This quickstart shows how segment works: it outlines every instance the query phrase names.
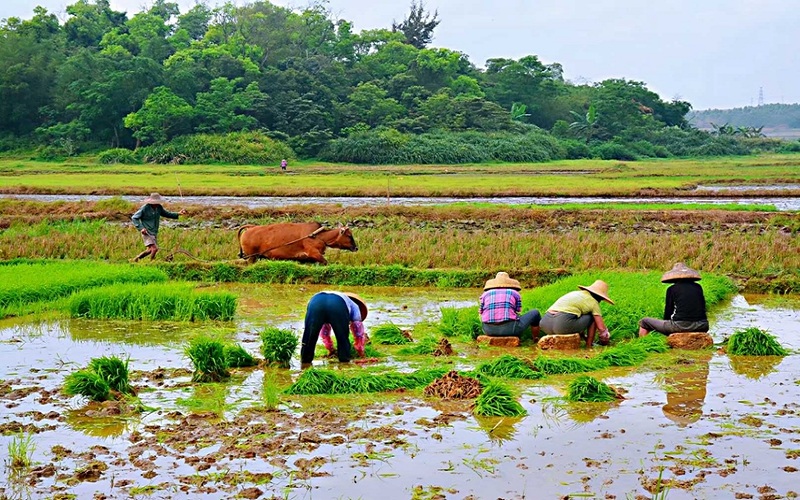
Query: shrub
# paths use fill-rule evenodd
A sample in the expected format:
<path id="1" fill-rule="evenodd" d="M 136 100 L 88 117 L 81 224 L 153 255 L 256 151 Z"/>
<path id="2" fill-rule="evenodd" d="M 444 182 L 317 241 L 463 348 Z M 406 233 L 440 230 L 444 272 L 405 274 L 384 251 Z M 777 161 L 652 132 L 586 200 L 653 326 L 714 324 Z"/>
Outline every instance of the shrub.
<path id="1" fill-rule="evenodd" d="M 229 378 L 228 365 L 225 353 L 225 346 L 221 341 L 204 336 L 200 336 L 190 341 L 189 344 L 185 350 L 185 354 L 189 357 L 194 367 L 194 372 L 192 377 L 192 381 L 197 382 L 217 382 Z"/>
<path id="2" fill-rule="evenodd" d="M 481 416 L 504 416 L 509 417 L 522 416 L 527 413 L 514 396 L 510 389 L 504 385 L 495 381 L 488 383 L 475 402 L 474 414 Z"/>
<path id="3" fill-rule="evenodd" d="M 145 161 L 156 163 L 186 163 L 190 164 L 207 163 L 264 165 L 278 163 L 282 159 L 295 159 L 295 153 L 285 144 L 268 137 L 265 133 L 253 131 L 223 134 L 204 134 L 180 136 L 165 144 L 159 145 L 154 145 L 142 148 L 141 153 Z"/>
<path id="4" fill-rule="evenodd" d="M 258 364 L 255 358 L 240 345 L 236 344 L 237 345 L 226 345 L 224 348 L 224 354 L 228 367 L 235 368 L 250 367 Z"/>
<path id="5" fill-rule="evenodd" d="M 273 327 L 267 327 L 260 335 L 262 342 L 261 351 L 267 363 L 275 363 L 282 367 L 286 368 L 290 367 L 290 362 L 299 344 L 299 340 L 294 332 Z"/>
<path id="6" fill-rule="evenodd" d="M 134 151 L 122 148 L 115 148 L 102 151 L 98 156 L 98 162 L 102 164 L 137 164 L 141 162 L 137 155 Z"/>
<path id="7" fill-rule="evenodd" d="M 779 153 L 795 153 L 800 152 L 800 140 L 796 140 L 798 141 L 784 143 L 778 150 Z"/>
<path id="8" fill-rule="evenodd" d="M 727 346 L 727 353 L 730 355 L 753 356 L 785 356 L 790 352 L 781 345 L 774 336 L 763 330 L 755 327 L 737 331 L 729 338 Z"/>
<path id="9" fill-rule="evenodd" d="M 577 140 L 562 140 L 561 143 L 565 150 L 567 159 L 574 159 L 591 158 L 591 151 L 588 145 L 584 142 Z"/>
<path id="10" fill-rule="evenodd" d="M 598 157 L 604 160 L 611 160 L 634 161 L 638 160 L 638 157 L 633 150 L 622 144 L 611 142 L 605 142 L 592 147 L 592 154 L 594 157 Z"/>
<path id="11" fill-rule="evenodd" d="M 583 375 L 576 378 L 569 384 L 568 389 L 567 400 L 574 402 L 608 402 L 616 400 L 616 394 L 614 390 L 606 384 L 590 376 Z"/>

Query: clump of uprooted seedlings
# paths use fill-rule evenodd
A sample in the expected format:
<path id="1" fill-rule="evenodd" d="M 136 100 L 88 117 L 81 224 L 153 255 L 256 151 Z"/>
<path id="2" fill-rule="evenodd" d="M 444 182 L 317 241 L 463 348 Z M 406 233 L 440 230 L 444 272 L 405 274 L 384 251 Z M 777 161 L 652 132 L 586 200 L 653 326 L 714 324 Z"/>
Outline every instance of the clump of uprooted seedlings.
<path id="1" fill-rule="evenodd" d="M 501 356 L 494 360 L 482 364 L 478 367 L 478 371 L 487 375 L 506 378 L 525 379 L 538 379 L 544 377 L 546 374 L 540 371 L 534 370 L 530 362 L 506 354 Z"/>
<path id="2" fill-rule="evenodd" d="M 291 360 L 297 348 L 299 341 L 295 333 L 289 330 L 272 327 L 268 327 L 259 334 L 262 341 L 261 352 L 268 364 L 276 364 L 284 368 L 289 368 Z"/>
<path id="3" fill-rule="evenodd" d="M 774 336 L 763 330 L 756 327 L 751 327 L 746 329 L 737 331 L 728 339 L 727 346 L 727 353 L 730 355 L 753 356 L 784 356 L 789 354 L 789 351 L 782 346 Z"/>
<path id="4" fill-rule="evenodd" d="M 224 345 L 224 354 L 228 367 L 233 368 L 239 368 L 256 366 L 258 363 L 254 357 L 239 344 L 233 345 Z"/>
<path id="5" fill-rule="evenodd" d="M 198 336 L 190 341 L 185 353 L 190 359 L 194 366 L 192 381 L 197 382 L 218 382 L 229 378 L 228 363 L 225 352 L 225 344 L 219 340 L 205 336 Z"/>
<path id="6" fill-rule="evenodd" d="M 387 323 L 371 328 L 371 337 L 372 341 L 378 344 L 389 345 L 402 345 L 412 342 L 410 336 L 393 323 Z"/>
<path id="7" fill-rule="evenodd" d="M 123 360 L 115 356 L 92 359 L 86 369 L 79 370 L 67 376 L 64 383 L 64 392 L 68 395 L 82 395 L 94 401 L 105 401 L 109 399 L 119 399 L 124 395 L 133 395 L 134 392 L 129 383 L 128 360 Z"/>
<path id="8" fill-rule="evenodd" d="M 153 321 L 161 320 L 184 321 L 219 320 L 226 321 L 233 319 L 236 309 L 236 296 L 228 292 L 212 292 L 200 293 L 195 291 L 192 285 L 180 283 L 153 283 L 145 285 L 115 284 L 74 293 L 67 303 L 71 316 L 92 319 L 119 319 Z"/>
<path id="9" fill-rule="evenodd" d="M 500 416 L 513 417 L 527 415 L 526 411 L 516 399 L 511 390 L 503 384 L 497 381 L 490 381 L 486 385 L 482 392 L 475 401 L 474 414 L 481 416 Z"/>
<path id="10" fill-rule="evenodd" d="M 390 391 L 400 389 L 413 389 L 427 385 L 444 374 L 446 370 L 438 369 L 428 369 L 420 370 L 410 373 L 399 373 L 393 372 L 378 374 L 362 374 L 351 377 L 346 377 L 329 370 L 310 368 L 302 373 L 292 386 L 287 389 L 286 393 L 301 395 L 367 393 Z"/>
<path id="11" fill-rule="evenodd" d="M 567 399 L 572 402 L 608 402 L 616 400 L 618 396 L 616 391 L 605 383 L 587 375 L 581 375 L 576 378 L 569 384 L 568 388 Z"/>
<path id="12" fill-rule="evenodd" d="M 454 369 L 431 383 L 425 387 L 424 392 L 425 396 L 433 396 L 445 399 L 470 399 L 478 397 L 481 392 L 481 384 L 479 380 L 474 378 L 460 375 Z"/>

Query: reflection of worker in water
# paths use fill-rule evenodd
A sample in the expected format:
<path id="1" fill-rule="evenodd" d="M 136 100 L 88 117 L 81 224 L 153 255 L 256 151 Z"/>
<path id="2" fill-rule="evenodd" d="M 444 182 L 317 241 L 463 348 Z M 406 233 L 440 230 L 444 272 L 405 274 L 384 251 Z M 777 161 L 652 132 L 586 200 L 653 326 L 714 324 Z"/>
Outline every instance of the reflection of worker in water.
<path id="1" fill-rule="evenodd" d="M 687 425 L 695 422 L 700 419 L 704 402 L 709 371 L 709 365 L 710 355 L 696 359 L 694 365 L 689 365 L 685 369 L 665 377 L 665 383 L 668 388 L 666 394 L 667 402 L 662 408 L 666 417 L 680 425 Z"/>

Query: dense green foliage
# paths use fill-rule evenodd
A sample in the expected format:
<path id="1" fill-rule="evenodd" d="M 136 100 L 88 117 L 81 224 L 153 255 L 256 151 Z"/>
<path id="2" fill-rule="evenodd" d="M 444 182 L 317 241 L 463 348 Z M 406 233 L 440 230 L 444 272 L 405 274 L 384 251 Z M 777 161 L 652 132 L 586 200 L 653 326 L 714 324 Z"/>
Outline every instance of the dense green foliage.
<path id="1" fill-rule="evenodd" d="M 727 346 L 727 353 L 730 355 L 755 356 L 784 356 L 789 354 L 788 350 L 781 346 L 774 336 L 763 330 L 756 327 L 749 328 L 737 331 L 728 339 Z"/>
<path id="2" fill-rule="evenodd" d="M 475 402 L 474 413 L 480 416 L 498 417 L 502 416 L 511 417 L 526 415 L 526 411 L 516 399 L 514 395 L 508 387 L 497 381 L 490 381 L 485 387 Z"/>
<path id="3" fill-rule="evenodd" d="M 140 155 L 145 162 L 158 163 L 210 163 L 233 164 L 277 164 L 283 159 L 294 159 L 294 152 L 284 144 L 274 140 L 259 132 L 238 132 L 224 135 L 203 134 L 182 136 L 168 143 L 149 146 L 141 149 Z"/>
<path id="4" fill-rule="evenodd" d="M 290 362 L 299 344 L 299 340 L 296 334 L 290 330 L 281 329 L 273 327 L 269 327 L 262 331 L 260 335 L 262 342 L 261 351 L 267 363 L 273 363 L 285 368 L 290 367 Z"/>
<path id="5" fill-rule="evenodd" d="M 567 399 L 573 402 L 610 402 L 616 400 L 616 394 L 614 390 L 606 384 L 590 376 L 583 375 L 575 378 L 568 386 Z"/>
<path id="6" fill-rule="evenodd" d="M 167 277 L 164 272 L 156 269 L 86 261 L 62 262 L 9 261 L 0 267 L 0 317 L 26 313 L 36 302 L 49 301 L 68 296 L 74 292 L 114 283 L 145 283 L 165 281 Z"/>
<path id="7" fill-rule="evenodd" d="M 262 0 L 238 6 L 231 2 L 212 9 L 201 3 L 181 13 L 176 3 L 160 1 L 132 15 L 113 10 L 107 0 L 80 0 L 66 8 L 64 23 L 44 8 L 36 7 L 30 19 L 9 18 L 0 25 L 0 68 L 8 68 L 0 74 L 0 151 L 38 147 L 33 157 L 44 160 L 59 160 L 86 150 L 116 148 L 99 159 L 111 163 L 129 163 L 137 159 L 115 149 L 146 146 L 145 155 L 157 161 L 229 161 L 239 134 L 262 129 L 303 157 L 314 157 L 324 150 L 325 157 L 372 163 L 405 162 L 455 163 L 486 160 L 531 161 L 592 155 L 619 159 L 676 154 L 729 154 L 738 148 L 714 143 L 713 135 L 691 130 L 685 116 L 692 106 L 681 100 L 665 101 L 643 83 L 619 78 L 579 86 L 564 79 L 561 64 L 545 64 L 532 54 L 515 59 L 491 58 L 480 69 L 458 50 L 427 47 L 440 20 L 419 5 L 401 22 L 355 33 L 352 23 L 327 10 L 326 3 L 314 3 L 302 9 L 289 9 Z M 259 141 L 249 140 L 232 162 L 273 162 L 283 144 L 275 143 L 258 150 Z M 737 149 L 743 153 L 761 146 L 743 145 Z M 218 143 L 210 150 L 201 147 L 206 141 Z M 471 131 L 474 142 L 459 135 Z M 219 140 L 195 134 L 220 135 Z"/>
<path id="8" fill-rule="evenodd" d="M 228 362 L 225 351 L 225 345 L 222 341 L 212 338 L 204 336 L 198 336 L 190 341 L 188 345 L 185 349 L 185 354 L 191 361 L 194 367 L 192 381 L 197 382 L 218 382 L 226 379 L 230 377 L 228 369 Z"/>
<path id="9" fill-rule="evenodd" d="M 235 295 L 227 292 L 196 292 L 191 285 L 176 283 L 154 283 L 145 285 L 116 284 L 74 293 L 70 298 L 67 306 L 72 317 L 95 319 L 122 319 L 147 321 L 170 320 L 177 321 L 230 320 L 235 316 L 237 300 Z"/>
<path id="10" fill-rule="evenodd" d="M 340 375 L 333 371 L 310 368 L 303 371 L 299 378 L 287 390 L 287 394 L 301 394 L 305 395 L 320 394 L 343 394 L 381 392 L 399 389 L 413 389 L 426 386 L 443 375 L 448 371 L 441 369 L 420 370 L 410 373 L 402 373 L 392 372 L 380 374 L 363 374 L 349 377 Z"/>
<path id="11" fill-rule="evenodd" d="M 239 344 L 227 345 L 224 348 L 224 353 L 228 367 L 236 368 L 256 366 L 258 363 L 254 357 Z"/>
<path id="12" fill-rule="evenodd" d="M 79 370 L 68 375 L 65 380 L 63 389 L 66 394 L 71 396 L 80 395 L 84 396 L 93 401 L 105 401 L 109 399 L 110 391 L 110 386 L 102 377 L 93 371 L 86 369 Z"/>
<path id="13" fill-rule="evenodd" d="M 101 377 L 108 385 L 112 389 L 124 394 L 132 394 L 133 390 L 129 384 L 129 380 L 128 359 L 124 360 L 114 356 L 94 358 L 90 361 L 88 369 Z"/>

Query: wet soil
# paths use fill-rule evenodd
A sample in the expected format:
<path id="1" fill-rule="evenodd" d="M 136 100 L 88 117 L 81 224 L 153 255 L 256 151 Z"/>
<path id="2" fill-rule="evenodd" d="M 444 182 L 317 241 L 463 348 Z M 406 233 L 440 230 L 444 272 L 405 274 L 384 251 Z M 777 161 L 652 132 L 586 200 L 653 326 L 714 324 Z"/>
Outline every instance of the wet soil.
<path id="1" fill-rule="evenodd" d="M 266 406 L 268 388 L 274 384 L 285 387 L 299 374 L 299 366 L 290 370 L 256 369 L 235 371 L 230 382 L 219 384 L 190 384 L 190 366 L 181 349 L 198 327 L 75 321 L 0 321 L 0 397 L 3 451 L 19 429 L 34 434 L 33 468 L 22 475 L 8 474 L 0 480 L 0 497 L 109 498 L 347 498 L 554 498 L 588 496 L 603 498 L 650 498 L 668 486 L 668 498 L 793 498 L 800 489 L 800 381 L 796 367 L 800 357 L 800 300 L 738 296 L 712 318 L 712 334 L 717 343 L 736 329 L 754 326 L 768 329 L 794 354 L 780 359 L 735 360 L 715 351 L 670 353 L 653 357 L 640 367 L 611 369 L 593 375 L 627 392 L 625 401 L 605 404 L 568 404 L 563 397 L 569 376 L 549 377 L 539 381 L 509 381 L 529 416 L 515 419 L 476 418 L 470 412 L 471 400 L 445 400 L 416 391 L 385 394 L 310 397 L 281 395 L 277 411 Z M 137 413 L 115 404 L 87 405 L 58 391 L 65 375 L 99 355 L 131 355 L 132 380 L 146 409 Z M 356 289 L 374 305 L 366 328 L 390 320 L 404 328 L 437 316 L 441 304 L 461 306 L 475 303 L 470 290 Z M 274 296 L 250 285 L 255 293 L 245 318 L 233 326 L 206 326 L 258 353 L 257 333 L 265 324 L 299 329 L 305 300 L 317 287 L 277 287 Z M 318 359 L 315 364 L 352 373 L 380 368 L 405 371 L 432 364 L 465 370 L 502 353 L 531 355 L 530 348 L 505 349 L 456 344 L 456 356 L 405 358 L 389 355 L 369 367 L 341 365 L 334 360 Z"/>

